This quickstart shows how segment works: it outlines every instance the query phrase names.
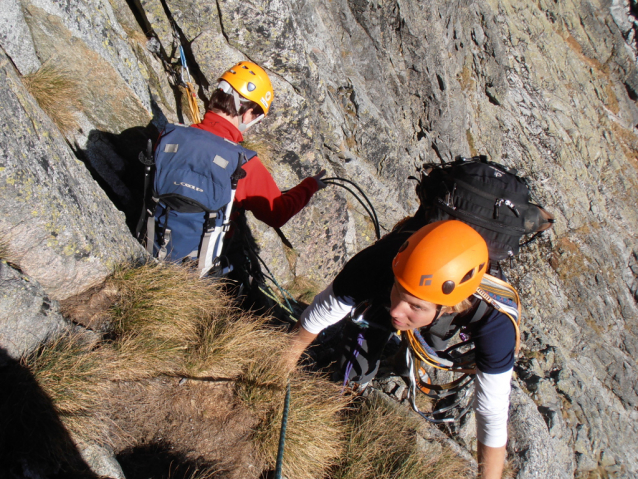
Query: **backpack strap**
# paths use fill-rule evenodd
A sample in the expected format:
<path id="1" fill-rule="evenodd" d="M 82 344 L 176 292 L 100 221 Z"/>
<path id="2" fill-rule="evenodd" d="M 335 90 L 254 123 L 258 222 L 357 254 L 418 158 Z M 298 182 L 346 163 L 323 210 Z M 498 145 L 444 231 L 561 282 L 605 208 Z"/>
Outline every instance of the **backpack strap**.
<path id="1" fill-rule="evenodd" d="M 225 211 L 220 211 L 223 216 L 221 226 L 215 226 L 216 212 L 208 213 L 204 228 L 204 234 L 199 254 L 198 269 L 201 277 L 207 274 L 213 267 L 221 255 L 226 234 L 230 228 L 230 217 L 237 187 L 239 180 L 245 177 L 246 173 L 241 167 L 247 162 L 246 155 L 243 151 L 239 153 L 239 159 L 235 170 L 231 177 L 231 197 L 225 208 Z M 232 270 L 232 265 L 228 265 L 227 271 L 222 271 L 222 275 Z"/>

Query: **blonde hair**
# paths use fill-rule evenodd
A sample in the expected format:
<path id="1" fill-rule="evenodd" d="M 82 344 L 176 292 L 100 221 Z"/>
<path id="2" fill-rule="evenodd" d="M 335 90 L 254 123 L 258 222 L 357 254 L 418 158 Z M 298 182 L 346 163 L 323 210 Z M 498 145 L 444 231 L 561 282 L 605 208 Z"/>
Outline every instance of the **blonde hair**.
<path id="1" fill-rule="evenodd" d="M 453 306 L 443 306 L 441 310 L 443 314 L 460 313 L 466 311 L 472 307 L 472 303 L 468 297 L 460 302 Z"/>

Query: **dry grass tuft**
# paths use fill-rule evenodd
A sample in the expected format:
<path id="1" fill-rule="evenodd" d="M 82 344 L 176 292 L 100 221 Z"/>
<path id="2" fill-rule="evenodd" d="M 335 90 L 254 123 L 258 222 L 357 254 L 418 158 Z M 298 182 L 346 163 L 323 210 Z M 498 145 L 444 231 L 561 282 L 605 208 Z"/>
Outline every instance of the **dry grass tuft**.
<path id="1" fill-rule="evenodd" d="M 0 259 L 4 260 L 8 259 L 10 255 L 8 242 L 4 240 L 0 239 Z"/>
<path id="2" fill-rule="evenodd" d="M 288 342 L 287 335 L 281 331 L 270 329 L 263 336 L 263 343 L 255 343 L 255 351 L 254 360 L 247 363 L 236 385 L 236 390 L 239 397 L 248 408 L 263 417 L 268 414 L 273 408 L 283 404 L 283 394 L 288 377 L 284 361 L 284 352 Z"/>
<path id="3" fill-rule="evenodd" d="M 159 265 L 150 263 L 135 269 L 121 270 L 110 281 L 119 292 L 120 298 L 112 310 L 114 331 L 117 338 L 115 345 L 118 351 L 120 366 L 116 379 L 135 379 L 148 378 L 163 374 L 186 374 L 188 360 L 200 343 L 202 335 L 216 318 L 220 320 L 229 314 L 229 300 L 222 290 L 220 284 L 198 278 L 196 273 L 188 268 L 172 264 Z"/>
<path id="4" fill-rule="evenodd" d="M 237 377 L 254 367 L 267 352 L 279 347 L 286 342 L 281 333 L 265 325 L 266 318 L 259 318 L 243 313 L 236 309 L 230 308 L 221 315 L 217 315 L 203 332 L 196 349 L 190 359 L 188 366 L 189 375 L 195 377 L 214 377 L 222 375 L 226 376 Z"/>
<path id="5" fill-rule="evenodd" d="M 341 394 L 339 386 L 319 375 L 297 371 L 288 378 L 284 364 L 284 352 L 288 342 L 287 335 L 282 332 L 271 330 L 263 340 L 260 355 L 248 364 L 236 387 L 237 394 L 244 404 L 262 420 L 255 429 L 253 438 L 265 463 L 274 468 L 277 454 L 287 379 L 291 383 L 291 396 L 283 467 L 284 475 L 290 479 L 304 479 L 324 477 L 329 468 L 337 463 L 342 452 L 345 433 L 345 426 L 340 414 L 351 400 Z"/>
<path id="6" fill-rule="evenodd" d="M 78 94 L 81 90 L 81 84 L 70 71 L 59 65 L 54 64 L 51 59 L 42 65 L 36 72 L 25 75 L 22 79 L 24 85 L 45 112 L 63 133 L 67 133 L 79 127 L 74 112 L 79 108 Z"/>
<path id="7" fill-rule="evenodd" d="M 325 477 L 330 468 L 337 464 L 344 451 L 344 441 L 346 433 L 346 426 L 342 414 L 350 401 L 349 397 L 341 395 L 339 386 L 316 375 L 301 373 L 291 377 L 291 394 L 283 464 L 283 474 L 290 479 L 308 479 Z M 284 388 L 273 395 L 272 408 L 256 429 L 254 438 L 265 462 L 274 468 L 277 454 L 285 394 Z"/>
<path id="8" fill-rule="evenodd" d="M 32 373 L 34 378 L 47 396 L 52 400 L 56 413 L 74 438 L 104 443 L 109 422 L 105 419 L 104 398 L 109 396 L 111 384 L 109 380 L 109 368 L 104 366 L 109 364 L 113 353 L 106 347 L 95 348 L 80 336 L 65 336 L 42 346 L 39 350 L 22 359 L 23 365 Z"/>
<path id="9" fill-rule="evenodd" d="M 427 443 L 416 435 L 421 422 L 399 406 L 393 407 L 378 397 L 371 396 L 352 417 L 346 453 L 344 461 L 334 472 L 332 477 L 336 479 L 457 479 L 468 477 L 465 463 L 439 443 Z"/>

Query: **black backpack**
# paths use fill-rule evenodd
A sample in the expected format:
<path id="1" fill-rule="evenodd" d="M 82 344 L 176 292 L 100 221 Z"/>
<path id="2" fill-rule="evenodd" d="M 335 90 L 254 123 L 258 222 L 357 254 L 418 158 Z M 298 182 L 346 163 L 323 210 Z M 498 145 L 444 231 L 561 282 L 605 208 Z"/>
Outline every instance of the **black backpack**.
<path id="1" fill-rule="evenodd" d="M 425 215 L 430 220 L 443 219 L 448 215 L 471 225 L 482 235 L 488 246 L 490 260 L 494 262 L 513 257 L 519 252 L 521 238 L 526 235 L 535 234 L 524 245 L 537 238 L 538 234 L 552 226 L 554 218 L 540 206 L 531 201 L 529 188 L 525 179 L 517 176 L 516 172 L 496 163 L 487 160 L 486 155 L 469 158 L 461 157 L 451 163 L 443 165 L 429 164 L 423 166 L 416 190 L 422 206 L 417 214 Z"/>

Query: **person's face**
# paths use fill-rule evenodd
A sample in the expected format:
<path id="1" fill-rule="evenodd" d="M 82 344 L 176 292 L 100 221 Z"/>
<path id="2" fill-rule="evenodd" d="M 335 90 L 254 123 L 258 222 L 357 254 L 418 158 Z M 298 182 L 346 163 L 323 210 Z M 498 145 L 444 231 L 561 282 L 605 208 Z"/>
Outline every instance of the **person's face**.
<path id="1" fill-rule="evenodd" d="M 395 280 L 390 296 L 391 302 L 390 314 L 393 327 L 401 331 L 406 331 L 427 326 L 434 321 L 437 311 L 437 305 L 420 299 L 414 296 L 408 292 Z"/>

